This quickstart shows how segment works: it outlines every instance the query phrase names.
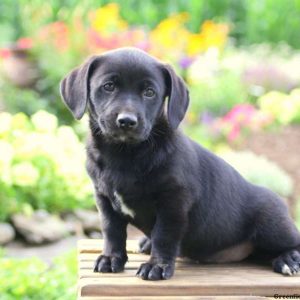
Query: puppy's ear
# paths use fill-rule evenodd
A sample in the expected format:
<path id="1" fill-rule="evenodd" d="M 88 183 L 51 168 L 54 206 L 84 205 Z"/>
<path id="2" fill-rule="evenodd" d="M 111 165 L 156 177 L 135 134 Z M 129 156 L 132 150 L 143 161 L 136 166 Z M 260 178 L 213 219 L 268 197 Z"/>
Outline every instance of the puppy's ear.
<path id="1" fill-rule="evenodd" d="M 94 64 L 97 59 L 97 56 L 92 56 L 84 63 L 80 66 L 71 71 L 60 83 L 60 90 L 61 96 L 67 106 L 77 120 L 81 119 L 86 109 L 87 103 L 89 96 L 89 81 L 91 74 L 92 69 Z"/>
<path id="2" fill-rule="evenodd" d="M 167 89 L 167 94 L 169 98 L 168 101 L 167 114 L 169 123 L 172 128 L 175 129 L 179 126 L 180 123 L 183 119 L 188 107 L 189 101 L 189 93 L 185 83 L 175 72 L 173 68 L 169 65 L 164 65 L 164 69 L 166 70 L 167 80 L 166 79 Z"/>

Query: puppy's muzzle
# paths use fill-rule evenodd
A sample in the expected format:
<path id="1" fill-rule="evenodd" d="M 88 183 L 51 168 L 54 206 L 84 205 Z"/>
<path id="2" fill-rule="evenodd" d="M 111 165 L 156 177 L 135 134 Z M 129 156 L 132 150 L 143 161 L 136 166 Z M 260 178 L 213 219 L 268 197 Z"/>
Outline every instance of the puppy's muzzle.
<path id="1" fill-rule="evenodd" d="M 132 113 L 121 113 L 117 115 L 116 123 L 117 127 L 118 127 L 124 130 L 131 130 L 135 129 L 138 125 L 138 119 L 136 115 Z"/>

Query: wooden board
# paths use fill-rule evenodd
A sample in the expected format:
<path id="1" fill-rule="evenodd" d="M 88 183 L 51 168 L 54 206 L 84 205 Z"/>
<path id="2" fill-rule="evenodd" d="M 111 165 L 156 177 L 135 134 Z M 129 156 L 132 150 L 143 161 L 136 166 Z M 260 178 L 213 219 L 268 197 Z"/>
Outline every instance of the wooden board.
<path id="1" fill-rule="evenodd" d="M 141 263 L 145 262 L 149 256 L 137 253 L 137 241 L 131 240 L 127 242 L 127 248 L 129 260 L 123 273 L 111 274 L 93 273 L 93 265 L 103 246 L 103 240 L 80 240 L 78 243 L 78 269 L 79 267 L 78 291 L 79 299 L 85 300 L 124 299 L 146 299 L 150 300 L 155 299 L 181 299 L 185 300 L 206 299 L 257 299 L 261 297 L 272 297 L 276 294 L 281 295 L 287 295 L 300 294 L 300 276 L 290 277 L 279 274 L 273 272 L 270 264 L 260 264 L 247 262 L 228 264 L 200 264 L 182 259 L 177 259 L 175 275 L 170 280 L 158 281 L 145 281 L 134 276 Z"/>

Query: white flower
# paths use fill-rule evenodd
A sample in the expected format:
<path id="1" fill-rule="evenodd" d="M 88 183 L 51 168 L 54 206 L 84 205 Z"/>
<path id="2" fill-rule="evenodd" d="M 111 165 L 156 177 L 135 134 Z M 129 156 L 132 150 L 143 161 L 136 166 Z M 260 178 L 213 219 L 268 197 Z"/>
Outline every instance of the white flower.
<path id="1" fill-rule="evenodd" d="M 7 132 L 11 129 L 12 121 L 12 117 L 9 113 L 5 112 L 1 112 L 3 113 L 0 113 L 0 135 Z"/>
<path id="2" fill-rule="evenodd" d="M 41 110 L 34 114 L 31 118 L 31 120 L 37 131 L 44 132 L 53 132 L 56 130 L 58 123 L 57 117 L 45 111 Z"/>
<path id="3" fill-rule="evenodd" d="M 11 182 L 10 169 L 11 163 L 15 153 L 14 150 L 14 149 L 11 144 L 5 141 L 1 140 L 0 141 L 0 180 L 8 184 L 12 183 Z"/>

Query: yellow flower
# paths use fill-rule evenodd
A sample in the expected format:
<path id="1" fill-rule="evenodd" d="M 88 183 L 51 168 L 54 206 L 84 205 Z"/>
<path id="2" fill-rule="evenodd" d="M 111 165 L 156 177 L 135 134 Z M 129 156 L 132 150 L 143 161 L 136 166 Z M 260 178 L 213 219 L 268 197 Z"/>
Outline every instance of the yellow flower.
<path id="1" fill-rule="evenodd" d="M 274 91 L 270 92 L 259 98 L 258 102 L 262 111 L 271 114 L 275 118 L 282 124 L 288 124 L 297 118 L 299 114 L 300 110 L 300 90 L 295 89 L 288 95 L 278 92 Z"/>
<path id="2" fill-rule="evenodd" d="M 210 20 L 207 20 L 202 24 L 200 33 L 196 34 L 190 34 L 187 45 L 187 51 L 186 49 L 188 55 L 193 56 L 206 50 L 212 47 L 215 47 L 220 49 L 223 48 L 226 42 L 229 30 L 229 26 L 223 23 L 217 24 Z"/>
<path id="3" fill-rule="evenodd" d="M 290 100 L 293 104 L 294 108 L 295 116 L 300 115 L 300 89 L 295 89 L 291 91 L 290 96 Z"/>
<path id="4" fill-rule="evenodd" d="M 12 119 L 12 128 L 14 129 L 23 130 L 27 128 L 28 128 L 29 124 L 29 120 L 27 116 L 23 113 L 18 113 L 14 115 Z"/>
<path id="5" fill-rule="evenodd" d="M 104 34 L 108 34 L 112 32 L 118 31 L 122 31 L 127 29 L 128 25 L 120 16 L 119 13 L 119 9 L 120 11 L 118 4 L 114 3 L 110 3 L 96 10 L 91 16 L 91 26 L 92 28 L 100 33 Z"/>
<path id="6" fill-rule="evenodd" d="M 58 122 L 57 117 L 45 111 L 41 110 L 34 114 L 31 118 L 31 120 L 36 130 L 40 132 L 48 132 L 50 133 L 55 131 L 57 127 Z"/>
<path id="7" fill-rule="evenodd" d="M 36 183 L 39 177 L 39 173 L 38 171 L 31 163 L 27 162 L 22 162 L 12 167 L 12 176 L 14 184 L 22 186 L 34 186 Z"/>
<path id="8" fill-rule="evenodd" d="M 213 46 L 218 48 L 222 48 L 225 44 L 227 39 L 227 36 L 229 31 L 229 27 L 228 25 L 223 23 L 217 24 L 212 21 L 208 20 L 203 23 L 201 30 L 205 40 L 206 46 L 207 48 Z"/>
<path id="9" fill-rule="evenodd" d="M 173 15 L 165 19 L 158 24 L 156 28 L 154 28 L 150 34 L 150 41 L 154 48 L 158 47 L 158 53 L 160 49 L 162 51 L 172 50 L 176 52 L 181 51 L 185 47 L 190 33 L 184 26 L 185 23 L 188 19 L 188 13 L 183 12 L 179 14 Z M 152 53 L 157 50 L 153 49 Z"/>
<path id="10" fill-rule="evenodd" d="M 282 104 L 287 96 L 287 95 L 284 94 L 280 92 L 274 91 L 272 91 L 268 93 L 259 98 L 258 101 L 260 107 L 262 111 L 267 112 L 271 114 L 276 117 L 277 116 L 280 114 L 282 108 Z"/>
<path id="11" fill-rule="evenodd" d="M 202 34 L 200 33 L 198 34 L 190 34 L 188 39 L 187 46 L 187 54 L 190 56 L 194 56 L 205 50 L 206 47 L 204 39 Z"/>

